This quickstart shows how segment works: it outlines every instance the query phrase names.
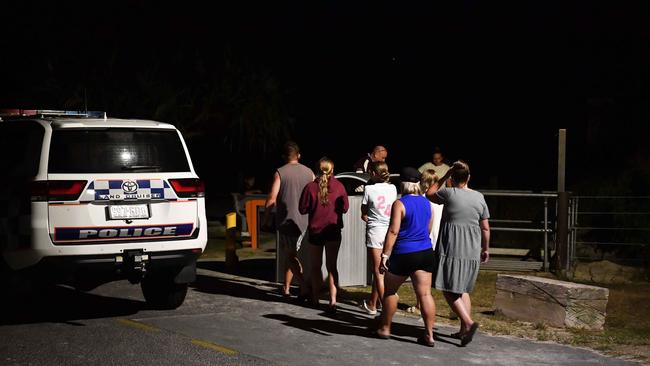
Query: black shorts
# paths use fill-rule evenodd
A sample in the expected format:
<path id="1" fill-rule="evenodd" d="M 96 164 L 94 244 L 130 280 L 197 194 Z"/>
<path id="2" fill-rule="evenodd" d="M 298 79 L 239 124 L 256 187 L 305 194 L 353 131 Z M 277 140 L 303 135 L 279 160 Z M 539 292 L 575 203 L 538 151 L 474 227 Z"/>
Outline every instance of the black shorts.
<path id="1" fill-rule="evenodd" d="M 292 220 L 278 228 L 278 242 L 280 246 L 286 250 L 297 251 L 300 249 L 303 240 L 305 235 L 300 229 Z"/>
<path id="2" fill-rule="evenodd" d="M 432 273 L 434 272 L 434 253 L 432 248 L 421 251 L 402 254 L 395 254 L 391 255 L 387 264 L 390 273 L 400 276 L 409 276 L 417 270 L 421 270 Z"/>
<path id="3" fill-rule="evenodd" d="M 329 242 L 341 242 L 342 238 L 341 233 L 341 229 L 337 226 L 331 225 L 319 232 L 309 232 L 309 240 L 310 244 L 322 246 Z"/>

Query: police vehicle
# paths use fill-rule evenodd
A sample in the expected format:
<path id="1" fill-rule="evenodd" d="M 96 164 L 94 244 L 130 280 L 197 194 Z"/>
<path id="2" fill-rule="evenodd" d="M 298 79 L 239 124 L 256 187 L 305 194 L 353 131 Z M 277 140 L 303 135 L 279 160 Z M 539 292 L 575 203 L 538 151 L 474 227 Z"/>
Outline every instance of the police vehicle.
<path id="1" fill-rule="evenodd" d="M 204 185 L 195 172 L 185 143 L 180 132 L 172 125 L 154 121 L 107 118 L 104 112 L 75 112 L 40 110 L 5 110 L 0 112 L 0 237 L 0 265 L 4 276 L 26 275 L 32 278 L 70 284 L 82 290 L 88 290 L 106 282 L 123 279 L 140 284 L 146 301 L 156 308 L 177 308 L 184 301 L 189 283 L 195 279 L 197 259 L 206 247 L 207 227 L 204 197 Z"/>

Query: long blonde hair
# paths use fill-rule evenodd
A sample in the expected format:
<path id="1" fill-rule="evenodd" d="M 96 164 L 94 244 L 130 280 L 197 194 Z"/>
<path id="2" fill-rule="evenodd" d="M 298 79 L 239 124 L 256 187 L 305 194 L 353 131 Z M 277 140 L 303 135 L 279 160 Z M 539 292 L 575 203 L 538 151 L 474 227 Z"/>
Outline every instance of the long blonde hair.
<path id="1" fill-rule="evenodd" d="M 329 204 L 328 193 L 328 184 L 330 176 L 332 176 L 334 169 L 334 164 L 332 160 L 327 157 L 322 157 L 319 161 L 319 199 L 320 203 L 324 206 Z"/>

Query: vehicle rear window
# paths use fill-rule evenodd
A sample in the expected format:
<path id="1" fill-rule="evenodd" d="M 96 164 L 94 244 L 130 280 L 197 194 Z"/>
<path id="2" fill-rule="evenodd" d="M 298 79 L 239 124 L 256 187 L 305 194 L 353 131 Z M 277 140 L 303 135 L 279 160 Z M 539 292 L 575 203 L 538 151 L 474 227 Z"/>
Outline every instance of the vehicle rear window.
<path id="1" fill-rule="evenodd" d="M 38 172 L 43 138 L 44 136 L 44 128 L 36 122 L 26 121 L 12 122 L 0 123 L 0 167 L 2 167 L 3 175 L 12 178 L 33 178 Z"/>
<path id="2" fill-rule="evenodd" d="M 95 129 L 77 130 L 59 129 L 53 131 L 50 147 L 49 173 L 113 173 L 136 172 L 182 172 L 189 171 L 189 167 L 183 147 L 178 134 L 175 130 L 156 130 L 113 128 L 109 129 Z"/>

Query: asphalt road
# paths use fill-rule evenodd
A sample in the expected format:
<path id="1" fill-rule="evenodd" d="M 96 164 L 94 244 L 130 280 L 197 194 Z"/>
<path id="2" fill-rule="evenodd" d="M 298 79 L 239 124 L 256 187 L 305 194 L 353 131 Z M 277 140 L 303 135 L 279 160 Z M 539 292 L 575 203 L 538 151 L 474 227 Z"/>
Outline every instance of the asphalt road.
<path id="1" fill-rule="evenodd" d="M 326 315 L 320 310 L 299 306 L 283 300 L 277 293 L 275 284 L 261 280 L 221 273 L 221 263 L 203 262 L 196 282 L 192 287 L 184 304 L 175 311 L 148 310 L 138 287 L 123 281 L 104 285 L 86 294 L 61 286 L 48 288 L 25 299 L 4 299 L 0 322 L 0 365 L 120 365 L 129 364 L 181 365 L 335 365 L 339 366 L 367 364 L 382 365 L 398 364 L 413 365 L 523 365 L 637 365 L 633 362 L 604 356 L 590 350 L 504 337 L 493 337 L 479 332 L 468 347 L 459 347 L 457 340 L 446 337 L 456 329 L 441 326 L 436 328 L 438 338 L 435 348 L 428 348 L 415 343 L 422 330 L 422 323 L 417 318 L 396 316 L 391 340 L 380 340 L 371 335 L 376 321 L 351 304 L 340 304 L 340 311 L 335 315 Z"/>

